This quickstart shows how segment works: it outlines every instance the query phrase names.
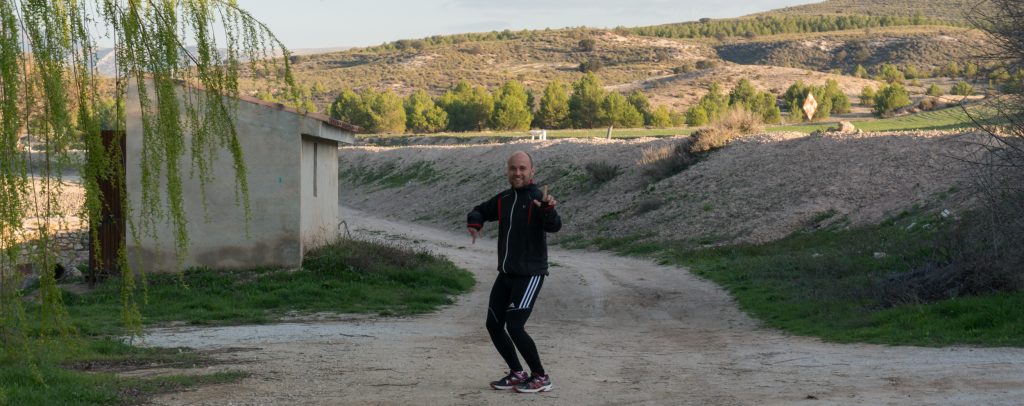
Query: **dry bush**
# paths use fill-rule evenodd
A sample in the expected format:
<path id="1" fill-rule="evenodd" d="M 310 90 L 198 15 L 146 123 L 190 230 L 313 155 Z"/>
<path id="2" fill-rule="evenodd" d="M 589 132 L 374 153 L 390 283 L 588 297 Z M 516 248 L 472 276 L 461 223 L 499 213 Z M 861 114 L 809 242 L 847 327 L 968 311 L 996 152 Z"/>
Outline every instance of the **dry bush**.
<path id="1" fill-rule="evenodd" d="M 760 116 L 745 109 L 738 108 L 729 110 L 717 121 L 710 127 L 696 131 L 693 135 L 694 141 L 689 152 L 696 154 L 703 153 L 725 146 L 732 140 L 742 135 L 750 134 L 762 131 L 765 126 Z"/>
<path id="2" fill-rule="evenodd" d="M 936 97 L 930 96 L 922 99 L 919 104 L 918 108 L 923 111 L 930 111 L 942 107 L 941 103 Z"/>
<path id="3" fill-rule="evenodd" d="M 764 127 L 764 122 L 760 115 L 751 112 L 745 109 L 739 108 L 728 110 L 715 124 L 716 127 L 734 132 L 739 135 L 743 135 L 755 133 L 763 131 Z"/>
<path id="4" fill-rule="evenodd" d="M 684 170 L 695 163 L 698 159 L 689 151 L 693 142 L 692 139 L 688 139 L 678 144 L 644 148 L 641 152 L 641 158 L 638 163 L 643 166 L 642 175 L 649 183 L 653 183 L 672 176 Z"/>
<path id="5" fill-rule="evenodd" d="M 592 180 L 597 184 L 603 184 L 618 176 L 621 172 L 621 168 L 617 165 L 612 164 L 604 161 L 596 161 L 587 163 L 584 168 Z"/>
<path id="6" fill-rule="evenodd" d="M 664 203 L 661 199 L 652 197 L 640 201 L 635 205 L 633 210 L 635 215 L 640 215 L 659 209 Z"/>
<path id="7" fill-rule="evenodd" d="M 708 152 L 715 149 L 720 148 L 727 144 L 736 135 L 724 131 L 716 127 L 708 127 L 696 131 L 692 136 L 694 140 L 689 152 L 696 154 Z"/>

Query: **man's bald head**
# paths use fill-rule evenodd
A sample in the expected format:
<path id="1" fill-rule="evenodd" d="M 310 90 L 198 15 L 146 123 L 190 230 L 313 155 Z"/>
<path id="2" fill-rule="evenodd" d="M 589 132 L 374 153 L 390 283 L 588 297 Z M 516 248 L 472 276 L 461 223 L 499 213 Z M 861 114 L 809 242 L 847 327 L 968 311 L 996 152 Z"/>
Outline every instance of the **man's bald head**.
<path id="1" fill-rule="evenodd" d="M 525 156 L 525 157 L 528 161 L 531 168 L 533 168 L 534 163 L 531 155 L 524 151 L 520 150 L 512 153 L 509 158 L 507 162 L 512 162 L 513 158 Z"/>
<path id="2" fill-rule="evenodd" d="M 507 161 L 507 175 L 510 185 L 514 188 L 521 188 L 531 184 L 535 173 L 532 157 L 524 151 L 516 151 L 510 155 Z"/>

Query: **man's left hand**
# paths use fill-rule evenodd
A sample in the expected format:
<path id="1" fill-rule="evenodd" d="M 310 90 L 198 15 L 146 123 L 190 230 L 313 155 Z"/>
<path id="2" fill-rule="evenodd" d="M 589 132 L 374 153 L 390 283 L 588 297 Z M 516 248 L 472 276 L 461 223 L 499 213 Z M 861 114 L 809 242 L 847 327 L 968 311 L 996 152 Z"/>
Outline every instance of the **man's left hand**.
<path id="1" fill-rule="evenodd" d="M 533 202 L 537 207 L 541 207 L 545 205 L 553 207 L 557 204 L 557 200 L 552 196 L 548 192 L 548 187 L 544 185 L 542 200 L 539 201 L 534 198 Z"/>

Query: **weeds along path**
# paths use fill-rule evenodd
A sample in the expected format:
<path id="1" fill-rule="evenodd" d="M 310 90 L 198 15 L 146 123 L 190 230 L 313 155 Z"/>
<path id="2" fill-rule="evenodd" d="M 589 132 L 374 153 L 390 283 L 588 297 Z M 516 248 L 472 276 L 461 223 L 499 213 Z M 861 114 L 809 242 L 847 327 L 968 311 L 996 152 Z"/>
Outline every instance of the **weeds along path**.
<path id="1" fill-rule="evenodd" d="M 530 395 L 489 390 L 487 382 L 502 375 L 505 367 L 489 340 L 483 325 L 488 291 L 495 275 L 495 240 L 484 239 L 471 246 L 467 234 L 384 220 L 353 209 L 341 208 L 354 233 L 392 239 L 402 239 L 444 255 L 475 274 L 479 282 L 471 292 L 437 313 L 405 318 L 364 317 L 255 326 L 152 329 L 146 335 L 147 344 L 221 350 L 227 364 L 216 367 L 246 370 L 253 375 L 241 382 L 162 396 L 153 403 L 168 405 L 225 404 L 509 404 L 534 403 L 575 405 L 620 404 L 682 404 L 705 405 L 790 404 L 816 399 L 815 404 L 1018 404 L 1024 396 L 1024 349 L 928 348 L 830 344 L 761 328 L 738 309 L 722 289 L 681 269 L 599 252 L 551 250 L 552 269 L 527 328 L 535 338 L 556 387 L 552 392 Z"/>

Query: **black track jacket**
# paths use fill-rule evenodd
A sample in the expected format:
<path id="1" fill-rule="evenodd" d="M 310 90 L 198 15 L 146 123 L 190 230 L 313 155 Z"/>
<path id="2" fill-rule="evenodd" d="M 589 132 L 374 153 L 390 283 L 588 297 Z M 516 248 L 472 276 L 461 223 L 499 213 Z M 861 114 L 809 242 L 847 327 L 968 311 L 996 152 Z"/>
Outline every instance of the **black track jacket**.
<path id="1" fill-rule="evenodd" d="M 498 221 L 499 232 L 498 247 L 498 271 L 505 274 L 530 276 L 535 275 L 548 275 L 546 232 L 558 232 L 561 227 L 560 217 L 553 206 L 544 205 L 539 207 L 533 204 L 533 200 L 541 201 L 544 193 L 532 183 L 522 188 L 506 190 L 474 208 L 467 216 L 468 227 L 480 230 L 486 221 Z"/>

